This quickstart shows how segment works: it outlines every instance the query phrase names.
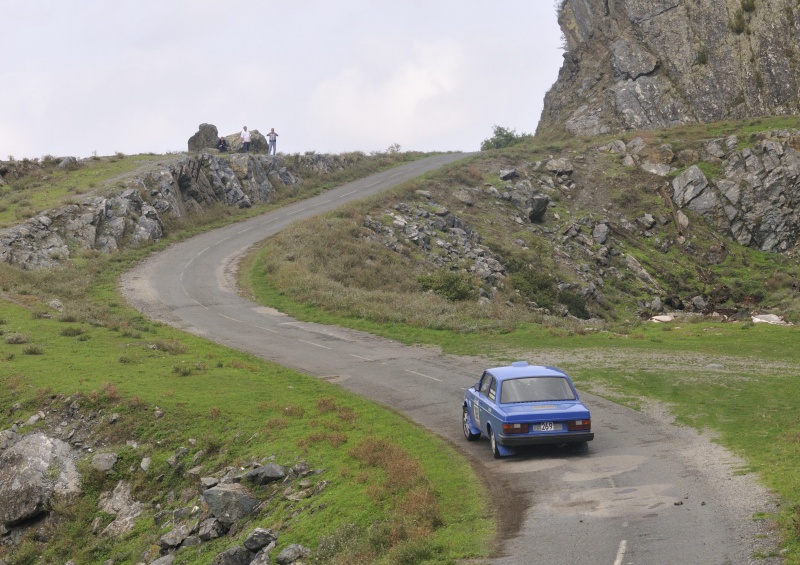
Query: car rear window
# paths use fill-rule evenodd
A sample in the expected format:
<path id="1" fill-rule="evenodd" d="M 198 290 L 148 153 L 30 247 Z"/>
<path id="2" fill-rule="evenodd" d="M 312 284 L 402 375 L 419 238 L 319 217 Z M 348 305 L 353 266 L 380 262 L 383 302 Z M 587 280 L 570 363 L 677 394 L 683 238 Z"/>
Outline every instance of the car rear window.
<path id="1" fill-rule="evenodd" d="M 538 377 L 534 376 L 512 379 L 503 381 L 501 388 L 500 403 L 510 403 L 544 401 L 575 400 L 575 395 L 566 378 L 562 377 Z"/>

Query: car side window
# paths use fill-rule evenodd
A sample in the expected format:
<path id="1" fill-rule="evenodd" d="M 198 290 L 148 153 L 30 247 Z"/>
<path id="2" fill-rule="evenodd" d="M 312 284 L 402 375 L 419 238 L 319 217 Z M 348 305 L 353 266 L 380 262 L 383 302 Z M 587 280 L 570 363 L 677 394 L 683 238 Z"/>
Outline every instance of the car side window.
<path id="1" fill-rule="evenodd" d="M 497 380 L 493 377 L 492 376 L 491 381 L 488 393 L 488 398 L 493 401 L 495 400 L 496 396 Z"/>
<path id="2" fill-rule="evenodd" d="M 484 395 L 484 396 L 488 395 L 489 386 L 492 379 L 491 375 L 487 373 L 484 373 L 481 380 L 480 387 L 480 393 Z"/>

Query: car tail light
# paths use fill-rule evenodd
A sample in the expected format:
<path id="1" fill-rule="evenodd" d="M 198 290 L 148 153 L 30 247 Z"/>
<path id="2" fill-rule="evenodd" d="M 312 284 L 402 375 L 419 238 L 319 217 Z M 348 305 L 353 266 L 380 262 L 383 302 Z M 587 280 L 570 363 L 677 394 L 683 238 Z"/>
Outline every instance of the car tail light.
<path id="1" fill-rule="evenodd" d="M 531 426 L 527 423 L 523 424 L 515 423 L 517 424 L 503 424 L 503 435 L 523 434 L 528 433 Z"/>
<path id="2" fill-rule="evenodd" d="M 583 419 L 581 420 L 575 420 L 567 422 L 567 427 L 568 431 L 591 431 L 591 419 Z"/>

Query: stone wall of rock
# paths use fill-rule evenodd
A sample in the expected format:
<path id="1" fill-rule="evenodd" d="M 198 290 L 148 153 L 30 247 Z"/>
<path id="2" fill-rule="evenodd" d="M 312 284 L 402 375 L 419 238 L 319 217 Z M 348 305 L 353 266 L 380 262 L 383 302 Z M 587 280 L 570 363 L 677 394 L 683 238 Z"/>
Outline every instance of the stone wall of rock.
<path id="1" fill-rule="evenodd" d="M 706 150 L 718 156 L 723 172 L 722 178 L 708 179 L 695 165 L 673 180 L 673 200 L 677 206 L 691 210 L 704 218 L 720 232 L 730 236 L 743 245 L 758 248 L 765 251 L 785 251 L 795 245 L 800 231 L 800 153 L 795 149 L 800 138 L 797 132 L 775 132 L 779 135 L 763 140 L 751 149 L 736 150 L 736 138 L 709 142 Z"/>
<path id="2" fill-rule="evenodd" d="M 680 124 L 759 116 L 798 113 L 800 107 L 800 5 L 782 0 L 760 0 L 748 4 L 737 0 L 563 0 L 559 5 L 558 19 L 566 40 L 566 51 L 558 79 L 546 96 L 538 131 L 564 128 L 573 134 L 592 135 L 630 130 L 664 128 Z"/>
<path id="3" fill-rule="evenodd" d="M 302 180 L 286 167 L 282 158 L 251 154 L 219 154 L 215 151 L 179 157 L 123 182 L 123 187 L 106 196 L 94 195 L 85 197 L 77 203 L 41 213 L 26 223 L 0 231 L 0 260 L 25 269 L 51 268 L 62 264 L 69 259 L 73 250 L 91 249 L 107 253 L 122 248 L 158 241 L 163 238 L 166 218 L 180 220 L 209 206 L 219 204 L 243 208 L 271 201 L 277 183 L 292 187 Z"/>
<path id="4" fill-rule="evenodd" d="M 783 252 L 795 247 L 800 232 L 800 130 L 778 130 L 762 134 L 753 147 L 738 149 L 739 139 L 735 136 L 710 140 L 704 144 L 702 151 L 674 156 L 670 145 L 647 148 L 641 138 L 636 138 L 627 144 L 619 140 L 603 146 L 599 150 L 620 154 L 624 164 L 638 166 L 651 173 L 665 177 L 678 166 L 687 168 L 672 180 L 670 196 L 677 212 L 676 217 L 679 228 L 689 220 L 685 213 L 692 212 L 700 216 L 720 233 L 743 245 L 770 252 Z M 709 178 L 699 167 L 704 163 L 721 171 L 721 175 Z"/>

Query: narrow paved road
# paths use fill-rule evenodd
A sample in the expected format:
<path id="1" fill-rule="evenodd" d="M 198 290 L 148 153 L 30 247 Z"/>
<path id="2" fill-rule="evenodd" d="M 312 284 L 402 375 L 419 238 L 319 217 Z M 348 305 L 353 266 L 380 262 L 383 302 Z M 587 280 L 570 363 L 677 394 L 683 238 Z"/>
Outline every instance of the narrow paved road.
<path id="1" fill-rule="evenodd" d="M 691 433 L 596 397 L 582 395 L 592 410 L 596 438 L 586 455 L 574 455 L 558 449 L 541 448 L 516 458 L 493 460 L 486 440 L 466 443 L 460 430 L 460 406 L 464 389 L 475 383 L 485 364 L 479 359 L 448 356 L 428 347 L 410 347 L 360 332 L 299 321 L 248 301 L 236 294 L 235 279 L 238 259 L 254 244 L 282 230 L 291 223 L 387 188 L 468 156 L 453 153 L 418 161 L 342 186 L 305 201 L 192 238 L 153 256 L 123 277 L 120 287 L 131 304 L 147 315 L 190 332 L 332 382 L 401 411 L 425 427 L 454 443 L 475 461 L 478 471 L 491 479 L 501 519 L 501 543 L 496 557 L 485 562 L 497 565 L 648 565 L 777 563 L 751 558 L 758 544 L 751 485 L 733 476 L 732 461 L 720 461 L 713 445 Z M 528 361 L 549 364 L 551 359 L 536 358 Z"/>

